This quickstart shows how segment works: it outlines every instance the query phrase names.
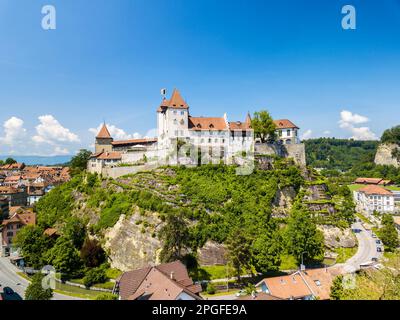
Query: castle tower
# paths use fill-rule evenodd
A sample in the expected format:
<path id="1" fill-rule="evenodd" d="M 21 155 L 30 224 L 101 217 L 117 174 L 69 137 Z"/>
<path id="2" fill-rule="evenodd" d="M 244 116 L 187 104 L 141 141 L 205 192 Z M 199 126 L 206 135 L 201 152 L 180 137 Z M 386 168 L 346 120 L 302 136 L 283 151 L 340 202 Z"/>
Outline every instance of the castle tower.
<path id="1" fill-rule="evenodd" d="M 97 135 L 95 141 L 95 153 L 104 152 L 111 152 L 112 150 L 112 145 L 113 139 L 110 134 L 105 123 L 104 123 L 101 129 Z"/>
<path id="2" fill-rule="evenodd" d="M 157 111 L 158 127 L 158 145 L 160 149 L 168 150 L 171 145 L 171 141 L 175 140 L 178 138 L 184 138 L 188 137 L 189 117 L 189 106 L 183 98 L 178 90 L 175 88 L 169 100 L 164 98 L 160 106 Z"/>

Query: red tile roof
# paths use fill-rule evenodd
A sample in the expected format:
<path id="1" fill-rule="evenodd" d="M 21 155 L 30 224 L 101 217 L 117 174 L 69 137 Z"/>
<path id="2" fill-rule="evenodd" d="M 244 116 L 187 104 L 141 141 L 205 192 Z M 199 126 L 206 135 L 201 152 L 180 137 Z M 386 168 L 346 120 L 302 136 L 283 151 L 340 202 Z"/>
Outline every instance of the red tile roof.
<path id="1" fill-rule="evenodd" d="M 362 178 L 357 178 L 354 182 L 354 183 L 359 184 L 378 184 L 382 182 L 384 180 L 380 178 L 364 178 L 360 177 Z"/>
<path id="2" fill-rule="evenodd" d="M 111 142 L 113 146 L 126 145 L 146 144 L 158 142 L 157 141 L 157 138 L 146 138 L 144 139 L 139 139 L 123 140 Z"/>
<path id="3" fill-rule="evenodd" d="M 274 122 L 276 126 L 277 129 L 292 129 L 296 128 L 299 129 L 294 123 L 287 119 L 281 119 L 277 120 L 274 120 Z"/>
<path id="4" fill-rule="evenodd" d="M 283 299 L 273 296 L 269 294 L 267 294 L 263 292 L 257 292 L 255 296 L 249 295 L 246 296 L 242 296 L 236 299 L 237 300 L 254 300 L 256 301 L 261 300 L 265 301 L 266 300 L 283 300 Z"/>
<path id="5" fill-rule="evenodd" d="M 105 123 L 104 123 L 101 129 L 96 137 L 97 138 L 111 138 L 111 136 Z"/>
<path id="6" fill-rule="evenodd" d="M 213 130 L 219 131 L 228 130 L 228 128 L 224 118 L 222 117 L 191 117 L 190 115 L 189 120 L 189 130 L 193 130 L 197 131 L 206 130 L 208 131 Z"/>
<path id="7" fill-rule="evenodd" d="M 362 188 L 356 191 L 364 193 L 368 195 L 392 195 L 394 194 L 390 191 L 382 187 L 375 185 L 367 185 L 367 186 Z"/>
<path id="8" fill-rule="evenodd" d="M 269 290 L 269 294 L 282 299 L 301 299 L 308 296 L 312 296 L 317 297 L 322 300 L 326 300 L 329 299 L 331 285 L 335 276 L 339 274 L 339 270 L 329 269 L 311 269 L 304 271 L 298 271 L 290 275 L 266 278 L 256 285 L 259 286 L 263 281 Z"/>
<path id="9" fill-rule="evenodd" d="M 118 160 L 122 159 L 122 156 L 120 152 L 110 152 L 104 151 L 106 152 L 100 152 L 92 155 L 91 158 L 96 158 L 102 160 Z"/>
<path id="10" fill-rule="evenodd" d="M 36 214 L 33 212 L 29 210 L 26 210 L 20 213 L 16 213 L 10 218 L 3 221 L 2 224 L 3 225 L 5 226 L 11 223 L 21 223 L 24 225 L 35 225 L 36 223 Z"/>
<path id="11" fill-rule="evenodd" d="M 188 109 L 189 107 L 185 101 L 182 97 L 180 93 L 176 88 L 173 92 L 170 100 L 164 98 L 157 112 L 161 112 L 166 109 L 164 108 L 184 109 Z"/>
<path id="12" fill-rule="evenodd" d="M 172 299 L 176 298 L 182 291 L 196 298 L 200 298 L 196 294 L 202 291 L 200 285 L 195 285 L 189 276 L 186 267 L 179 261 L 169 263 L 153 267 L 148 267 L 124 273 L 117 281 L 119 286 L 119 292 L 121 299 L 126 300 L 144 299 L 144 298 L 153 300 Z"/>

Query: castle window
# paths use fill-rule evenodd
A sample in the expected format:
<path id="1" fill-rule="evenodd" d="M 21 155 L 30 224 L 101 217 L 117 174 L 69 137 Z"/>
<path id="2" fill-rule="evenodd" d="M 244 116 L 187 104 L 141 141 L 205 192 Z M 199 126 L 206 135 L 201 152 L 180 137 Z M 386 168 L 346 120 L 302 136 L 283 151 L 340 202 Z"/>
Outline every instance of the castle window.
<path id="1" fill-rule="evenodd" d="M 282 130 L 279 130 L 279 137 L 282 137 Z"/>
<path id="2" fill-rule="evenodd" d="M 291 130 L 287 130 L 287 136 L 290 136 L 291 134 Z"/>
<path id="3" fill-rule="evenodd" d="M 182 125 L 186 124 L 185 123 L 185 122 L 182 118 L 180 121 L 181 126 Z"/>
<path id="4" fill-rule="evenodd" d="M 185 115 L 185 111 L 181 111 L 181 115 Z"/>
<path id="5" fill-rule="evenodd" d="M 210 144 L 212 142 L 211 138 L 209 138 L 208 141 Z"/>
<path id="6" fill-rule="evenodd" d="M 177 118 L 176 120 L 175 118 L 173 122 L 176 126 L 178 123 Z"/>
<path id="7" fill-rule="evenodd" d="M 175 114 L 176 116 L 177 112 L 176 109 L 175 111 L 174 109 L 173 114 Z M 174 106 L 175 106 L 175 105 L 174 104 Z"/>

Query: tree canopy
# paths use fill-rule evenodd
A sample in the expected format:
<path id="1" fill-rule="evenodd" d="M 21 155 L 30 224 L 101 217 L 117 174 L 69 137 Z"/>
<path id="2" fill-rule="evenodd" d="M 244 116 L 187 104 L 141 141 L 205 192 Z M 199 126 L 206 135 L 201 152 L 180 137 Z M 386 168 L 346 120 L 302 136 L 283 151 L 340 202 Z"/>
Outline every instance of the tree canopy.
<path id="1" fill-rule="evenodd" d="M 85 170 L 86 170 L 88 161 L 92 153 L 88 150 L 84 149 L 81 149 L 78 154 L 73 157 L 70 162 L 71 174 L 76 174 Z"/>
<path id="2" fill-rule="evenodd" d="M 251 126 L 254 131 L 254 134 L 256 138 L 260 138 L 262 143 L 263 142 L 267 142 L 269 140 L 271 141 L 275 140 L 276 136 L 275 132 L 276 128 L 276 126 L 273 120 L 268 111 L 265 110 L 261 110 L 263 111 L 255 112 L 252 120 L 251 121 Z"/>
<path id="3" fill-rule="evenodd" d="M 32 280 L 30 284 L 27 288 L 25 294 L 25 300 L 50 300 L 53 296 L 53 290 L 50 288 L 43 288 L 42 283 L 42 281 L 45 276 L 44 274 L 40 273 L 36 273 L 32 278 Z"/>
<path id="4" fill-rule="evenodd" d="M 384 131 L 383 135 L 382 133 L 381 142 L 384 143 L 391 143 L 400 145 L 400 125 L 393 127 Z"/>

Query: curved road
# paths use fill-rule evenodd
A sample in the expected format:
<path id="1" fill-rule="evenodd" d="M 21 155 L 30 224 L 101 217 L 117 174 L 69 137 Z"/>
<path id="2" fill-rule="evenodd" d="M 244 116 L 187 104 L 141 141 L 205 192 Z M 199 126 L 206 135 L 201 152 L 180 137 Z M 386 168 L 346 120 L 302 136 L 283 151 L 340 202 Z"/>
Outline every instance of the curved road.
<path id="1" fill-rule="evenodd" d="M 355 233 L 358 241 L 358 250 L 356 254 L 344 263 L 332 267 L 342 267 L 344 271 L 352 272 L 350 271 L 360 270 L 360 264 L 364 263 L 371 262 L 374 257 L 381 259 L 382 253 L 376 251 L 378 246 L 384 247 L 381 245 L 377 245 L 375 241 L 379 238 L 372 238 L 372 231 L 366 230 L 360 222 L 357 222 L 352 225 L 352 229 L 357 229 L 362 231 Z"/>
<path id="2" fill-rule="evenodd" d="M 3 293 L 3 298 L 6 300 L 19 300 L 24 298 L 25 292 L 29 284 L 27 280 L 19 276 L 16 272 L 21 271 L 9 262 L 9 258 L 5 257 L 0 257 L 0 292 L 3 292 L 5 287 L 11 288 L 15 293 L 11 296 L 5 296 Z M 79 298 L 69 296 L 56 293 L 53 293 L 53 300 L 84 300 Z"/>

